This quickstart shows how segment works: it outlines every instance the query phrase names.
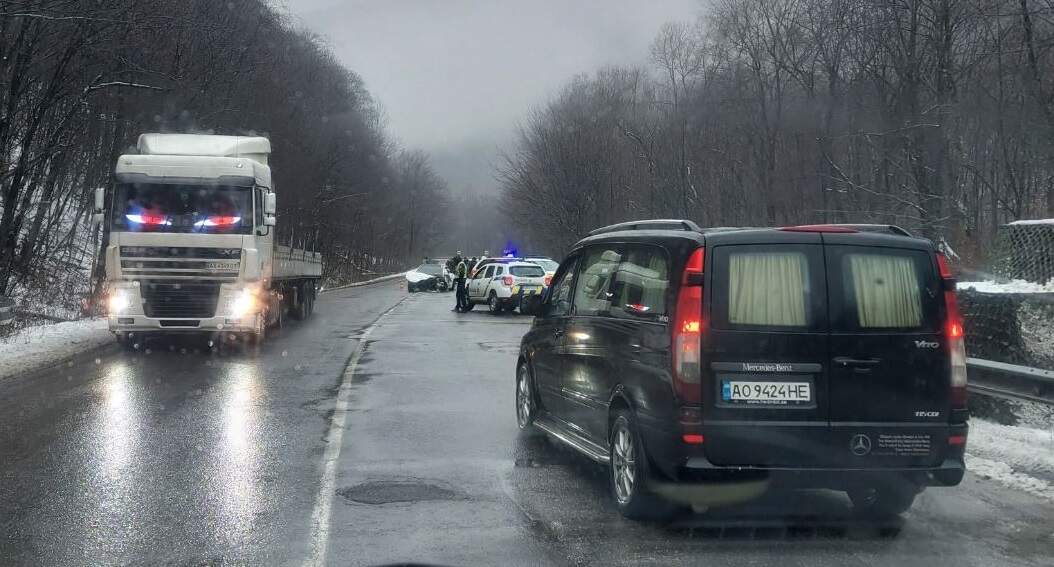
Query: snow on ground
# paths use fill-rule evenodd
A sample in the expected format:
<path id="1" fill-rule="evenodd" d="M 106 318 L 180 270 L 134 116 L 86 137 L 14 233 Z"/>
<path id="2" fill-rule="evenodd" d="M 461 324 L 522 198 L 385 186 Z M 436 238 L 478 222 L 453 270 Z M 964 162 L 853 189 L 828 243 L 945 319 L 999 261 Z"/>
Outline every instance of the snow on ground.
<path id="1" fill-rule="evenodd" d="M 968 470 L 981 477 L 991 479 L 1010 488 L 1024 491 L 1054 501 L 1054 429 L 1050 428 L 1046 430 L 1027 426 L 1010 426 L 998 424 L 981 419 L 971 418 L 966 462 Z"/>
<path id="2" fill-rule="evenodd" d="M 1036 219 L 1032 220 L 1020 220 L 1009 223 L 1011 225 L 1045 225 L 1047 224 L 1054 225 L 1054 219 Z"/>
<path id="3" fill-rule="evenodd" d="M 50 365 L 90 349 L 113 342 L 113 335 L 108 331 L 106 319 L 87 319 L 48 325 L 28 327 L 10 336 L 0 340 L 0 379 L 17 375 Z"/>
<path id="4" fill-rule="evenodd" d="M 1054 279 L 1052 279 L 1045 284 L 1041 284 L 1020 279 L 1016 279 L 1006 282 L 987 281 L 971 282 L 958 282 L 957 289 L 961 291 L 971 289 L 981 293 L 1004 294 L 1013 294 L 1054 293 Z"/>

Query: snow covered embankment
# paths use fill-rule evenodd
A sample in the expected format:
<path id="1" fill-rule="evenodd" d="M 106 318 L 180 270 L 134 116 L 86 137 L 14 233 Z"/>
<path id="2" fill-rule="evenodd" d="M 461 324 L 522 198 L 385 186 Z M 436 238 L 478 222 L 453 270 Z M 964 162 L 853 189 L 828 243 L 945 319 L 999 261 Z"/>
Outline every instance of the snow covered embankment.
<path id="1" fill-rule="evenodd" d="M 1054 279 L 1042 284 L 1019 279 L 1002 282 L 992 281 L 960 282 L 956 285 L 959 291 L 972 290 L 982 293 L 997 294 L 1033 294 L 1050 293 L 1054 294 Z"/>
<path id="2" fill-rule="evenodd" d="M 87 319 L 48 325 L 28 327 L 10 336 L 0 340 L 0 379 L 7 378 L 48 366 L 81 353 L 114 342 L 113 335 L 108 331 L 106 319 Z"/>
<path id="3" fill-rule="evenodd" d="M 1012 426 L 1002 425 L 973 417 L 970 421 L 970 429 L 966 458 L 967 470 L 980 477 L 993 480 L 1009 488 L 1023 491 L 1054 502 L 1054 430 L 1045 430 L 1022 425 Z"/>

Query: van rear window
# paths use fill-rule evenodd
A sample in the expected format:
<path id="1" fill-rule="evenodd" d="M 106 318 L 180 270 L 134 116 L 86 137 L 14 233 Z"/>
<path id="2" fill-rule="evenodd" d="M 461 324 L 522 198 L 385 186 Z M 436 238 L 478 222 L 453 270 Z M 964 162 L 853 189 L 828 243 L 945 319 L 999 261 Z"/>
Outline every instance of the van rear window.
<path id="1" fill-rule="evenodd" d="M 728 323 L 734 325 L 776 327 L 804 327 L 808 325 L 810 281 L 807 256 L 799 251 L 773 251 L 769 252 L 733 252 L 729 254 L 728 283 Z"/>
<path id="2" fill-rule="evenodd" d="M 919 273 L 912 258 L 904 255 L 854 253 L 843 256 L 844 284 L 855 300 L 855 310 L 859 328 L 916 328 L 922 325 L 922 305 Z"/>

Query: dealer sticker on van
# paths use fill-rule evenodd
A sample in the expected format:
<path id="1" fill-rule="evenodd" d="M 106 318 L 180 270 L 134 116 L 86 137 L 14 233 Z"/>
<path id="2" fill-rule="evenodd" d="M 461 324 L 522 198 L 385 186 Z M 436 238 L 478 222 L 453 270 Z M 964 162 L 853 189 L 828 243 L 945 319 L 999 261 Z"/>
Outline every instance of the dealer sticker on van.
<path id="1" fill-rule="evenodd" d="M 772 405 L 792 405 L 807 404 L 812 402 L 811 389 L 811 383 L 807 382 L 773 381 L 758 381 L 724 380 L 722 384 L 722 398 L 723 402 L 736 403 Z"/>

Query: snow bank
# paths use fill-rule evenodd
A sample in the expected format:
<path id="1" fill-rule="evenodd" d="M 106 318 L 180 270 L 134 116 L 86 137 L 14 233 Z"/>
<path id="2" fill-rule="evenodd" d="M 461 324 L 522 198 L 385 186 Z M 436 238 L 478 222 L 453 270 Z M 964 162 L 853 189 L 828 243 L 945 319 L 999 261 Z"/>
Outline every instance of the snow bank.
<path id="1" fill-rule="evenodd" d="M 1045 284 L 1041 284 L 1020 279 L 1017 279 L 1006 282 L 987 281 L 971 282 L 960 282 L 956 285 L 958 290 L 965 290 L 972 289 L 980 293 L 1003 294 L 1021 294 L 1044 293 L 1054 293 L 1054 279 L 1052 279 Z"/>
<path id="2" fill-rule="evenodd" d="M 1033 220 L 1020 220 L 1009 223 L 1009 225 L 1048 225 L 1046 224 L 1054 225 L 1054 219 L 1037 219 Z"/>
<path id="3" fill-rule="evenodd" d="M 106 319 L 86 319 L 83 320 L 25 328 L 13 335 L 0 340 L 0 378 L 6 378 L 40 368 L 60 361 L 85 351 L 114 342 L 113 335 L 108 331 Z"/>
<path id="4" fill-rule="evenodd" d="M 993 480 L 1010 488 L 1021 490 L 1054 501 L 1054 430 L 1045 430 L 1024 426 L 1006 426 L 973 417 L 970 421 L 970 430 L 967 448 L 967 468 L 976 475 Z"/>

